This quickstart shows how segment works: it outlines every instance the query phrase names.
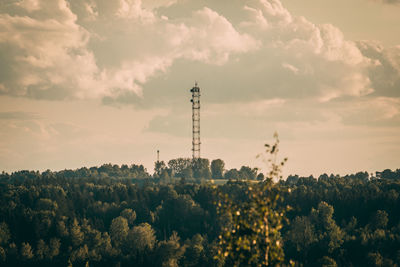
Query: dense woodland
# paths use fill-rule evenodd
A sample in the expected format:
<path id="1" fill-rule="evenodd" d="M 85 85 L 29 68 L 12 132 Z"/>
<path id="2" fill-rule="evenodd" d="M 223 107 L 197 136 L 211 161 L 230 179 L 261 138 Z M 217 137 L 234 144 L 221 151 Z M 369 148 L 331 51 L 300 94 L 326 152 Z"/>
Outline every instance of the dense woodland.
<path id="1" fill-rule="evenodd" d="M 239 169 L 225 170 L 223 160 L 210 161 L 203 159 L 194 162 L 188 159 L 177 159 L 167 162 L 156 162 L 154 174 L 149 174 L 143 166 L 111 165 L 54 172 L 20 171 L 9 174 L 3 172 L 0 176 L 0 266 L 232 266 L 230 259 L 218 257 L 220 233 L 228 223 L 226 216 L 222 216 L 217 206 L 221 192 L 238 202 L 246 202 L 245 191 L 263 183 L 264 176 L 256 169 L 245 166 Z M 343 177 L 323 174 L 319 178 L 292 176 L 271 185 L 282 194 L 277 209 L 284 207 L 287 211 L 279 234 L 285 259 L 279 265 L 316 266 L 397 266 L 400 262 L 400 169 L 377 172 L 373 175 L 363 172 Z M 225 178 L 221 184 L 216 186 L 213 180 Z"/>

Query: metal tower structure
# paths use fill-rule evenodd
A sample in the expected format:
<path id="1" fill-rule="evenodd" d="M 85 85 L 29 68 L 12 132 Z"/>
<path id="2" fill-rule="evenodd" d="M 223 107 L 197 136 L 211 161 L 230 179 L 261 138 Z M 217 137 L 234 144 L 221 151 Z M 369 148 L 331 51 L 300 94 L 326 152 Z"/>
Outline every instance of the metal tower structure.
<path id="1" fill-rule="evenodd" d="M 190 100 L 192 103 L 192 151 L 193 159 L 200 158 L 200 143 L 201 145 L 200 138 L 200 89 L 198 86 L 197 82 L 195 82 L 195 86 L 189 91 L 192 93 L 192 99 Z"/>

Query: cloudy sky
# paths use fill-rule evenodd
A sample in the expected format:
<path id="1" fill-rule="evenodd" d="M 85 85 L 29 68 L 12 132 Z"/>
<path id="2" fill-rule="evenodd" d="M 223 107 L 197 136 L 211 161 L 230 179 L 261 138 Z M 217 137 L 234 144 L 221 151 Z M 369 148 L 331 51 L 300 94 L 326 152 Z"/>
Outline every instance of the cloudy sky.
<path id="1" fill-rule="evenodd" d="M 202 156 L 211 159 L 222 158 L 228 168 L 244 166 L 263 167 L 254 157 L 263 150 L 263 144 L 272 141 L 273 132 L 277 131 L 281 140 L 280 156 L 289 158 L 283 174 L 318 175 L 325 172 L 342 174 L 364 171 L 371 172 L 388 168 L 400 168 L 400 0 L 220 0 L 0 0 L 0 171 L 60 169 L 100 165 L 104 163 L 144 164 L 151 173 L 158 148 L 162 160 L 191 156 L 191 107 L 189 90 L 197 80 L 202 91 L 201 130 Z"/>

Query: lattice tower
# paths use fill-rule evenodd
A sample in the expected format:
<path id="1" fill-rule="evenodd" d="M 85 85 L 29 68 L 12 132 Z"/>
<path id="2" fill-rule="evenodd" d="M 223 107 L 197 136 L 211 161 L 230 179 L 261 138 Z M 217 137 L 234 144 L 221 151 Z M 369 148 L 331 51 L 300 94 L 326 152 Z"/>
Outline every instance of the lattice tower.
<path id="1" fill-rule="evenodd" d="M 201 145 L 200 138 L 200 89 L 196 81 L 195 85 L 190 91 L 192 94 L 192 100 L 191 98 L 192 106 L 192 153 L 193 159 L 200 158 L 200 143 Z"/>

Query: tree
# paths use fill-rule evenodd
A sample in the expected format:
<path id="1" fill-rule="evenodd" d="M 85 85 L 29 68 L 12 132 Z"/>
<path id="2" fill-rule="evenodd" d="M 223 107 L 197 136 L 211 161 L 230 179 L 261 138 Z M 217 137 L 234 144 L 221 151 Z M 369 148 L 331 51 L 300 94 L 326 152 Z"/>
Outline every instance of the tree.
<path id="1" fill-rule="evenodd" d="M 112 257 L 118 254 L 118 251 L 114 248 L 113 248 L 110 236 L 108 236 L 110 235 L 106 232 L 102 234 L 101 242 L 99 246 L 99 250 L 101 254 L 107 257 Z"/>
<path id="2" fill-rule="evenodd" d="M 133 224 L 136 219 L 136 212 L 131 209 L 124 209 L 121 213 L 120 215 L 125 218 L 127 219 L 129 225 L 132 226 Z"/>
<path id="3" fill-rule="evenodd" d="M 186 248 L 183 261 L 183 266 L 199 266 L 199 261 L 205 256 L 204 253 L 204 247 L 203 242 L 204 244 L 204 238 L 199 234 L 197 234 L 193 236 L 192 240 L 186 242 Z"/>
<path id="4" fill-rule="evenodd" d="M 269 266 L 281 263 L 284 259 L 283 244 L 280 233 L 283 223 L 286 207 L 280 205 L 283 199 L 281 189 L 273 183 L 273 178 L 280 178 L 280 167 L 284 165 L 284 160 L 276 167 L 276 160 L 266 161 L 271 163 L 269 177 L 263 182 L 256 184 L 251 184 L 248 182 L 241 182 L 242 188 L 241 192 L 235 196 L 230 195 L 224 192 L 219 188 L 217 192 L 220 199 L 218 206 L 218 212 L 221 218 L 225 218 L 221 234 L 219 236 L 219 246 L 217 259 L 225 260 L 227 265 L 236 266 L 258 266 L 262 265 Z M 279 141 L 275 134 L 275 143 L 271 148 L 268 144 L 266 151 L 267 155 L 275 160 Z"/>
<path id="5" fill-rule="evenodd" d="M 34 255 L 32 251 L 32 249 L 29 243 L 28 242 L 24 243 L 26 242 L 22 243 L 21 248 L 21 255 L 24 260 L 28 260 L 32 259 Z"/>
<path id="6" fill-rule="evenodd" d="M 167 167 L 164 161 L 156 161 L 155 163 L 154 172 L 155 170 L 154 176 L 159 177 L 161 176 L 161 174 Z"/>
<path id="7" fill-rule="evenodd" d="M 194 178 L 198 178 L 209 179 L 211 178 L 210 165 L 209 160 L 204 158 L 196 158 L 198 159 L 193 159 L 192 163 L 192 167 L 193 173 Z"/>
<path id="8" fill-rule="evenodd" d="M 84 244 L 84 245 L 72 251 L 70 258 L 72 262 L 73 262 L 77 261 L 82 263 L 83 262 L 89 257 L 89 253 L 88 248 L 86 244 Z"/>
<path id="9" fill-rule="evenodd" d="M 320 266 L 325 267 L 337 267 L 337 265 L 336 261 L 329 257 L 325 256 L 323 258 L 319 260 L 319 262 Z"/>
<path id="10" fill-rule="evenodd" d="M 56 211 L 58 208 L 58 206 L 56 202 L 46 198 L 42 198 L 40 199 L 39 199 L 36 205 L 37 209 L 37 210 L 48 211 Z"/>
<path id="11" fill-rule="evenodd" d="M 55 257 L 59 255 L 60 251 L 60 248 L 61 244 L 60 239 L 56 238 L 51 238 L 50 241 L 48 253 L 47 258 L 51 260 Z"/>
<path id="12" fill-rule="evenodd" d="M 299 176 L 297 175 L 289 175 L 286 180 L 287 184 L 292 185 L 298 184 L 297 183 L 299 180 Z"/>
<path id="13" fill-rule="evenodd" d="M 68 230 L 66 226 L 64 221 L 58 221 L 56 226 L 57 232 L 59 235 L 63 237 L 68 236 Z"/>
<path id="14" fill-rule="evenodd" d="M 110 227 L 110 235 L 112 240 L 117 247 L 121 245 L 124 241 L 125 242 L 129 230 L 128 221 L 126 218 L 119 216 L 118 217 L 113 219 L 111 224 Z"/>
<path id="15" fill-rule="evenodd" d="M 388 179 L 392 180 L 399 179 L 400 177 L 400 172 L 395 172 L 389 169 L 385 169 L 385 170 L 381 172 L 377 172 L 377 177 L 384 179 Z"/>
<path id="16" fill-rule="evenodd" d="M 343 242 L 344 234 L 333 218 L 334 211 L 333 207 L 325 202 L 320 202 L 317 209 L 312 209 L 310 214 L 310 218 L 316 227 L 316 233 L 318 237 L 318 247 L 324 251 L 331 253 L 336 249 L 340 247 Z"/>
<path id="17" fill-rule="evenodd" d="M 248 182 L 244 182 L 241 194 L 241 199 L 232 199 L 227 194 L 219 193 L 222 200 L 219 204 L 219 215 L 229 219 L 227 223 L 223 226 L 222 232 L 219 238 L 219 247 L 218 256 L 226 261 L 228 265 L 239 266 L 244 266 L 263 265 L 267 266 L 279 264 L 284 260 L 283 248 L 283 244 L 280 233 L 283 224 L 285 209 L 278 205 L 282 200 L 280 189 L 274 185 L 270 179 L 253 185 Z"/>
<path id="18" fill-rule="evenodd" d="M 165 169 L 161 172 L 160 179 L 161 181 L 165 182 L 169 182 L 170 180 L 170 176 L 167 170 Z"/>
<path id="19" fill-rule="evenodd" d="M 153 249 L 156 242 L 155 232 L 152 228 L 148 223 L 142 223 L 141 225 L 133 227 L 134 228 L 129 231 L 128 238 L 128 245 L 131 250 L 133 249 L 140 253 L 142 253 L 146 250 L 151 250 Z"/>
<path id="20" fill-rule="evenodd" d="M 368 172 L 359 172 L 355 174 L 354 177 L 354 178 L 364 182 L 368 181 L 369 177 L 369 176 Z"/>
<path id="21" fill-rule="evenodd" d="M 225 179 L 234 180 L 238 180 L 240 176 L 239 173 L 240 172 L 236 169 L 231 169 L 226 172 L 225 173 L 224 177 Z"/>
<path id="22" fill-rule="evenodd" d="M 44 241 L 45 240 L 40 239 L 37 244 L 36 252 L 36 256 L 39 260 L 43 260 L 48 252 L 49 248 L 48 247 Z"/>
<path id="23" fill-rule="evenodd" d="M 223 177 L 224 168 L 225 164 L 223 160 L 219 159 L 216 159 L 211 162 L 211 168 L 212 178 L 215 179 L 222 179 Z"/>
<path id="24" fill-rule="evenodd" d="M 84 238 L 84 234 L 81 230 L 81 228 L 78 223 L 78 222 L 74 217 L 73 223 L 70 230 L 70 235 L 72 243 L 74 246 L 78 246 L 81 244 L 82 244 Z"/>
<path id="25" fill-rule="evenodd" d="M 183 256 L 185 250 L 184 247 L 181 247 L 179 242 L 180 238 L 176 232 L 173 232 L 173 233 L 168 240 L 163 241 L 159 242 L 155 253 L 157 266 L 168 267 L 177 267 L 179 259 Z"/>
<path id="26" fill-rule="evenodd" d="M 388 218 L 388 214 L 386 211 L 382 210 L 378 210 L 373 216 L 371 221 L 371 225 L 373 229 L 385 229 L 387 225 L 389 220 Z"/>
<path id="27" fill-rule="evenodd" d="M 6 252 L 4 248 L 0 246 L 0 262 L 3 262 L 3 264 L 6 260 Z"/>
<path id="28" fill-rule="evenodd" d="M 173 159 L 169 161 L 168 162 L 169 169 L 170 169 L 172 173 L 171 177 L 175 176 L 176 177 L 183 177 L 183 171 L 188 168 L 191 168 L 191 159 L 187 158 L 176 158 L 178 159 Z"/>
<path id="29" fill-rule="evenodd" d="M 256 168 L 251 168 L 247 166 L 242 166 L 239 172 L 240 179 L 249 180 L 255 180 L 257 176 L 257 173 L 258 169 Z"/>
<path id="30" fill-rule="evenodd" d="M 193 176 L 193 171 L 191 167 L 189 167 L 185 169 L 182 171 L 182 178 L 192 178 Z"/>
<path id="31" fill-rule="evenodd" d="M 0 223 L 0 246 L 5 245 L 7 244 L 10 238 L 10 231 L 8 226 L 5 222 L 1 222 L 3 223 Z"/>
<path id="32" fill-rule="evenodd" d="M 290 228 L 286 236 L 286 243 L 293 244 L 296 251 L 296 257 L 299 253 L 301 257 L 300 260 L 307 261 L 308 252 L 309 252 L 311 244 L 315 243 L 318 240 L 316 235 L 314 226 L 308 217 L 302 216 L 301 217 L 297 216 L 290 224 Z"/>
<path id="33" fill-rule="evenodd" d="M 260 172 L 257 176 L 257 180 L 259 181 L 263 181 L 265 178 L 264 174 Z"/>
<path id="34" fill-rule="evenodd" d="M 373 253 L 372 251 L 371 253 L 369 253 L 367 257 L 368 259 L 369 266 L 383 266 L 383 259 L 382 255 L 378 252 Z"/>

